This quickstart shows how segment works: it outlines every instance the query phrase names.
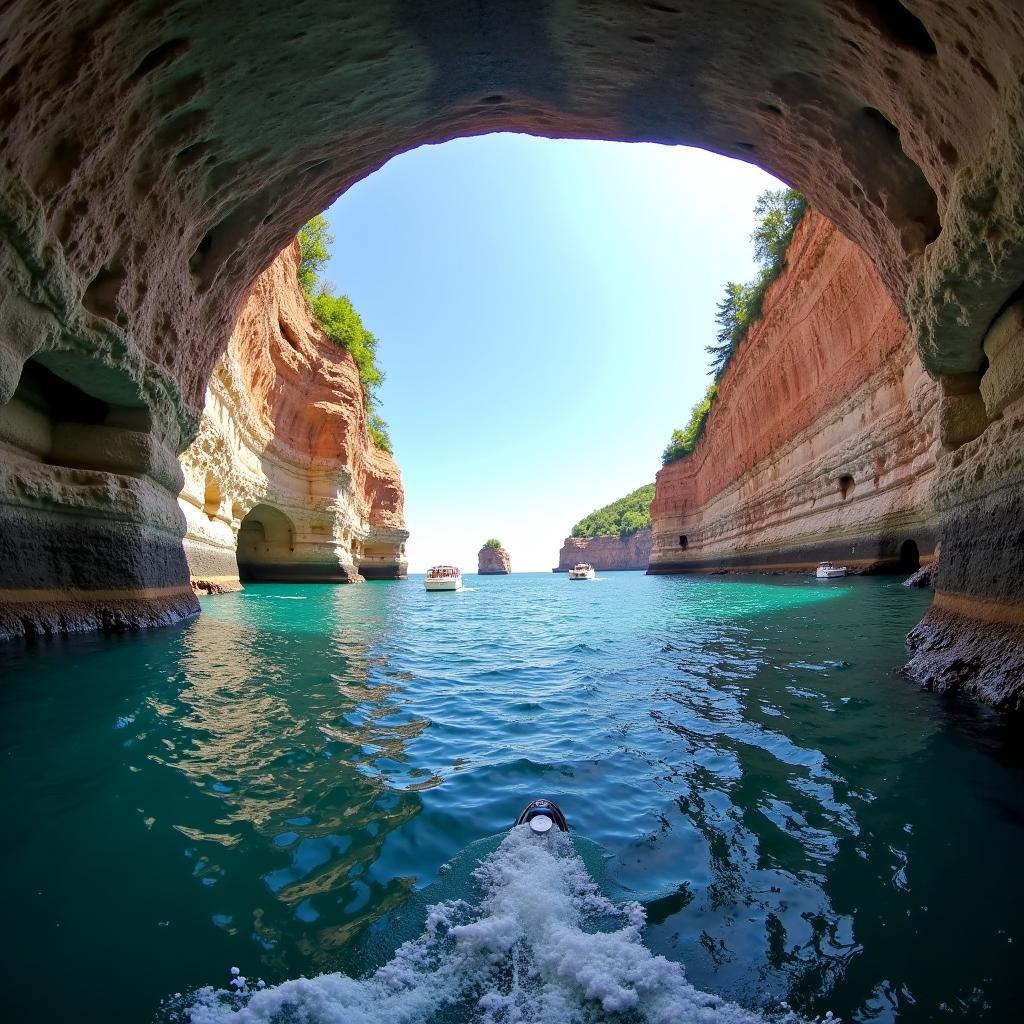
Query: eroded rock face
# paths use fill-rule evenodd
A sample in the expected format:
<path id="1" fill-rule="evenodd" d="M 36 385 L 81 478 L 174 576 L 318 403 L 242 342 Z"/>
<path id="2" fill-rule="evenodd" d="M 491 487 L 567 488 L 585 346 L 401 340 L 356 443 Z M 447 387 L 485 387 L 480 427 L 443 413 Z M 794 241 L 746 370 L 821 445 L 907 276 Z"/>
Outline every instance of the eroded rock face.
<path id="1" fill-rule="evenodd" d="M 646 570 L 650 562 L 652 546 L 652 528 L 645 528 L 625 537 L 614 536 L 586 538 L 567 537 L 559 554 L 559 562 L 555 572 L 567 572 L 578 562 L 587 562 L 599 571 L 626 570 Z"/>
<path id="2" fill-rule="evenodd" d="M 912 631 L 908 639 L 915 654 L 908 666 L 908 675 L 929 689 L 962 693 L 1006 710 L 1024 710 L 1024 396 L 1006 408 L 978 437 L 943 456 L 933 493 L 942 539 L 942 555 L 937 574 L 935 601 L 921 624 Z"/>
<path id="3" fill-rule="evenodd" d="M 10 400 L 0 410 L 0 638 L 96 629 L 119 630 L 170 623 L 198 612 L 181 546 L 184 521 L 174 499 L 182 478 L 174 453 L 180 436 L 168 405 L 107 359 L 80 360 L 68 354 L 47 351 L 25 362 Z M 80 380 L 88 392 L 68 382 Z"/>
<path id="4" fill-rule="evenodd" d="M 937 559 L 925 565 L 903 581 L 903 586 L 912 589 L 927 589 L 934 588 L 939 564 Z"/>
<path id="5" fill-rule="evenodd" d="M 390 455 L 374 447 L 366 428 L 367 408 L 357 369 L 349 353 L 325 336 L 312 318 L 297 282 L 298 244 L 293 242 L 263 274 L 248 295 L 224 357 L 218 363 L 210 385 L 198 437 L 181 457 L 186 482 L 178 500 L 188 525 L 184 543 L 193 585 L 210 584 L 220 592 L 239 588 L 239 574 L 254 581 L 353 582 L 366 578 L 395 578 L 406 575 L 403 494 L 398 471 Z"/>
<path id="6" fill-rule="evenodd" d="M 650 571 L 704 571 L 725 568 L 766 570 L 809 569 L 828 557 L 862 572 L 929 558 L 935 548 L 937 517 L 930 491 L 939 452 L 936 425 L 939 388 L 924 372 L 900 316 L 863 252 L 841 235 L 831 223 L 811 211 L 797 226 L 785 271 L 767 293 L 763 318 L 755 323 L 723 377 L 703 437 L 694 454 L 659 471 L 652 513 L 654 540 Z"/>
<path id="7" fill-rule="evenodd" d="M 496 548 L 484 545 L 478 553 L 478 574 L 483 575 L 511 574 L 511 566 L 509 553 L 503 548 Z"/>

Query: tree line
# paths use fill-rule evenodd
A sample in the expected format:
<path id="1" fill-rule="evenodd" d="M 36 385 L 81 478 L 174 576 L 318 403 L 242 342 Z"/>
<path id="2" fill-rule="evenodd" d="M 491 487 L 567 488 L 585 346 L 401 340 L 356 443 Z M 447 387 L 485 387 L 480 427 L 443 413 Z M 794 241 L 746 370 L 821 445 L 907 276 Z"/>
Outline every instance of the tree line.
<path id="1" fill-rule="evenodd" d="M 612 503 L 594 511 L 582 519 L 572 528 L 571 537 L 584 538 L 602 536 L 614 536 L 627 537 L 651 525 L 650 506 L 656 486 L 652 483 L 643 486 Z"/>

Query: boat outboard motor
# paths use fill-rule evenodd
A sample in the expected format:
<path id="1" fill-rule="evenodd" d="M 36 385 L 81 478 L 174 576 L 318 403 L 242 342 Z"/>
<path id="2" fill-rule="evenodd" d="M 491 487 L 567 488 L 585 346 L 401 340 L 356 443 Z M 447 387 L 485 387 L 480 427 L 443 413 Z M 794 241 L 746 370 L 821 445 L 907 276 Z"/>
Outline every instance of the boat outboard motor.
<path id="1" fill-rule="evenodd" d="M 515 822 L 516 826 L 528 823 L 533 833 L 543 835 L 550 831 L 553 827 L 557 827 L 560 831 L 567 832 L 569 828 L 564 814 L 554 802 L 543 798 L 539 798 L 531 801 L 521 813 Z"/>

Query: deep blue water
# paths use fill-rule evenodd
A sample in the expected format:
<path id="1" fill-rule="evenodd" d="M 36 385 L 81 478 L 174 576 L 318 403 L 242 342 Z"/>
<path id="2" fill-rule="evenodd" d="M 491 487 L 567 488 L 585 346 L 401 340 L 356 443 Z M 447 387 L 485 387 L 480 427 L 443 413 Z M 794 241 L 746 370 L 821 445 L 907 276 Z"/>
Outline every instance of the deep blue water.
<path id="1" fill-rule="evenodd" d="M 226 983 L 230 964 L 272 984 L 303 974 L 368 968 L 373 937 L 464 848 L 507 829 L 527 798 L 547 794 L 563 804 L 575 832 L 604 851 L 607 885 L 646 904 L 648 947 L 684 964 L 693 984 L 753 1007 L 784 998 L 811 1015 L 829 1009 L 849 1020 L 1016 1020 L 1017 943 L 1024 939 L 1024 782 L 1019 731 L 986 711 L 919 692 L 898 675 L 905 635 L 931 599 L 890 579 L 663 578 L 621 572 L 587 584 L 550 574 L 470 578 L 462 594 L 425 594 L 420 580 L 352 586 L 250 586 L 241 594 L 204 599 L 202 617 L 178 628 L 126 636 L 95 636 L 1 648 L 5 922 L 5 1017 L 20 1021 L 151 1021 L 166 995 Z"/>

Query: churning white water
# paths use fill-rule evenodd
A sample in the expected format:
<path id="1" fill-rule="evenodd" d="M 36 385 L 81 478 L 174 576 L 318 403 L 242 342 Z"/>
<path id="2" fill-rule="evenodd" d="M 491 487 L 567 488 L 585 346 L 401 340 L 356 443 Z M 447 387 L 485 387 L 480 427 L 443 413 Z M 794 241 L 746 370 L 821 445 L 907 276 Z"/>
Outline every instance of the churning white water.
<path id="1" fill-rule="evenodd" d="M 617 905 L 603 896 L 565 833 L 534 837 L 527 826 L 519 826 L 472 873 L 481 893 L 476 903 L 455 899 L 430 906 L 422 935 L 402 945 L 390 961 L 364 980 L 334 973 L 260 989 L 236 979 L 231 990 L 201 989 L 178 1013 L 192 1024 L 247 1024 L 251 1022 L 301 1022 L 305 1024 L 411 1024 L 440 1020 L 468 1020 L 485 1024 L 584 1024 L 609 1020 L 666 1024 L 762 1024 L 766 1018 L 692 987 L 681 965 L 652 954 L 643 943 L 644 911 L 637 902 Z M 771 1020 L 793 1024 L 800 1018 L 783 1007 Z"/>

